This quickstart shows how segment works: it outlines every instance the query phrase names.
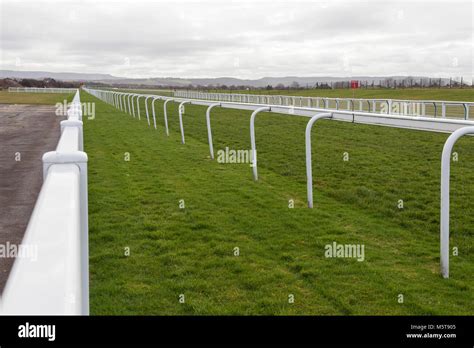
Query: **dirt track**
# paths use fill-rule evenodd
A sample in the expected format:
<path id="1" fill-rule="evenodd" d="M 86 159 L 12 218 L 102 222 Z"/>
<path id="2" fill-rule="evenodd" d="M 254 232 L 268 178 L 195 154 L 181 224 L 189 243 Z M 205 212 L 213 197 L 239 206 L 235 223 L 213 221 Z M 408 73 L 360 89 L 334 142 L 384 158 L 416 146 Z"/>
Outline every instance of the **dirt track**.
<path id="1" fill-rule="evenodd" d="M 21 242 L 31 214 L 42 184 L 42 164 L 41 160 L 43 153 L 55 149 L 60 135 L 60 121 L 64 119 L 55 115 L 55 110 L 54 106 L 32 105 L 22 105 L 0 104 L 0 246 L 17 245 Z M 3 289 L 14 259 L 0 256 L 0 293 Z M 21 157 L 18 162 L 18 152 Z"/>

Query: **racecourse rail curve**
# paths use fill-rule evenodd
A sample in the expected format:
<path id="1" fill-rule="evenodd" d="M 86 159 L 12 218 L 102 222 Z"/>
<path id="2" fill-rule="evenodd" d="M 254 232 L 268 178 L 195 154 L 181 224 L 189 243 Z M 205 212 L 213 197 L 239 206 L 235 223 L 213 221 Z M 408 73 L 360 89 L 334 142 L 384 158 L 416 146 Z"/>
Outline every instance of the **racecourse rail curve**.
<path id="1" fill-rule="evenodd" d="M 470 108 L 474 106 L 474 102 L 460 101 L 426 100 L 386 99 L 337 98 L 319 97 L 311 97 L 280 95 L 265 95 L 222 93 L 212 93 L 196 91 L 188 91 L 180 90 L 174 92 L 173 96 L 183 98 L 207 100 L 232 102 L 247 103 L 316 108 L 322 108 L 335 110 L 356 111 L 366 111 L 374 113 L 378 112 L 384 114 L 396 114 L 400 115 L 413 116 L 450 117 L 468 120 L 469 116 Z M 427 113 L 430 108 L 431 116 Z"/>
<path id="2" fill-rule="evenodd" d="M 271 112 L 296 116 L 311 117 L 306 127 L 305 138 L 308 207 L 313 209 L 313 202 L 311 146 L 311 130 L 314 123 L 320 119 L 327 119 L 352 122 L 440 132 L 452 132 L 444 146 L 442 155 L 441 176 L 440 263 L 441 274 L 445 278 L 449 278 L 449 198 L 450 160 L 452 149 L 456 141 L 464 135 L 474 134 L 474 122 L 469 120 L 457 120 L 445 118 L 421 117 L 373 113 L 351 110 L 339 110 L 266 104 L 253 104 L 249 102 L 224 101 L 220 102 L 205 100 L 132 93 L 84 88 L 85 91 L 123 111 L 135 117 L 135 104 L 136 102 L 137 117 L 141 121 L 139 98 L 145 98 L 145 109 L 148 125 L 151 126 L 148 104 L 148 99 L 152 99 L 152 113 L 154 129 L 157 129 L 156 120 L 155 101 L 160 100 L 164 101 L 163 117 L 168 136 L 167 105 L 170 101 L 179 103 L 178 113 L 182 143 L 185 144 L 183 116 L 185 104 L 207 106 L 206 117 L 210 155 L 214 159 L 210 113 L 211 109 L 217 107 L 247 110 L 253 110 L 250 119 L 250 134 L 252 153 L 252 168 L 254 180 L 258 181 L 257 162 L 257 155 L 254 124 L 257 114 L 261 112 Z M 193 94 L 194 97 L 201 94 Z M 250 95 L 240 95 L 246 97 Z"/>
<path id="3" fill-rule="evenodd" d="M 79 90 L 75 89 L 76 93 L 67 111 L 67 120 L 61 121 L 61 136 L 55 151 L 48 152 L 43 155 L 43 184 L 27 227 L 21 246 L 36 248 L 36 257 L 17 257 L 14 263 L 1 298 L 0 313 L 11 315 L 89 315 L 88 224 L 87 163 L 87 155 L 83 150 L 83 135 L 82 112 Z M 57 89 L 52 89 L 41 93 L 57 93 Z"/>

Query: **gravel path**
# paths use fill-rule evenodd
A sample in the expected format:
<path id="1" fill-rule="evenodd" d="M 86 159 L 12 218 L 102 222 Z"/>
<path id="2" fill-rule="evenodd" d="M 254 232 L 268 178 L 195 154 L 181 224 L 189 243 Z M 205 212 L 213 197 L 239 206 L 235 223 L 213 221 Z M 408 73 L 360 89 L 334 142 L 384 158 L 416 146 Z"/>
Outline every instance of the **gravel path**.
<path id="1" fill-rule="evenodd" d="M 0 104 L 0 248 L 20 244 L 42 184 L 42 163 L 41 159 L 44 152 L 55 150 L 60 134 L 60 121 L 64 119 L 55 115 L 55 110 L 54 106 L 34 105 Z M 3 257 L 0 253 L 0 293 L 3 289 L 14 259 Z"/>

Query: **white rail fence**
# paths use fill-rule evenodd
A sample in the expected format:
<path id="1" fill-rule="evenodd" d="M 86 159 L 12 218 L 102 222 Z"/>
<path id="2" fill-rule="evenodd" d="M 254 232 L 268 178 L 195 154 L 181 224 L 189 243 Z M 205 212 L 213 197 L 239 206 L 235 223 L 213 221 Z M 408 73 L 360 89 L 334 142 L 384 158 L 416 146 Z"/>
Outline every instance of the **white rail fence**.
<path id="1" fill-rule="evenodd" d="M 376 113 L 393 114 L 412 116 L 450 117 L 468 120 L 471 107 L 474 106 L 474 102 L 462 101 L 422 100 L 388 99 L 335 98 L 323 97 L 312 97 L 277 95 L 262 95 L 246 94 L 224 93 L 213 93 L 194 91 L 179 90 L 174 92 L 174 97 L 231 102 L 262 104 L 288 106 L 331 109 L 335 110 L 358 111 L 364 111 Z"/>
<path id="2" fill-rule="evenodd" d="M 254 104 L 228 101 L 216 103 L 215 101 L 201 100 L 131 93 L 96 90 L 85 88 L 85 91 L 123 111 L 135 117 L 135 102 L 139 121 L 141 119 L 139 101 L 141 97 L 145 97 L 145 103 L 152 97 L 152 113 L 154 126 L 157 130 L 156 121 L 155 100 L 163 100 L 163 112 L 166 130 L 168 136 L 167 105 L 170 101 L 179 103 L 178 113 L 182 143 L 185 145 L 183 116 L 184 112 L 184 104 L 207 106 L 206 119 L 210 155 L 213 160 L 214 155 L 210 117 L 210 110 L 216 107 L 249 110 L 253 111 L 250 120 L 250 133 L 252 153 L 252 168 L 254 180 L 258 181 L 257 160 L 257 154 L 254 121 L 259 112 L 272 112 L 292 115 L 311 117 L 306 127 L 305 138 L 306 170 L 307 176 L 307 199 L 309 208 L 313 208 L 313 184 L 311 150 L 311 128 L 318 119 L 327 119 L 396 127 L 418 129 L 427 131 L 448 132 L 453 132 L 446 142 L 442 156 L 441 185 L 440 255 L 440 268 L 443 278 L 449 278 L 449 168 L 451 152 L 455 142 L 462 136 L 468 134 L 474 134 L 474 122 L 469 120 L 436 119 L 424 117 L 417 117 L 394 115 L 386 115 L 356 111 L 296 107 L 292 106 Z M 151 125 L 148 110 L 148 104 L 145 105 L 146 115 L 149 127 Z M 423 128 L 422 123 L 427 123 Z"/>
<path id="3" fill-rule="evenodd" d="M 47 88 L 27 87 L 9 87 L 8 90 L 9 92 L 28 93 L 73 93 L 78 90 L 75 88 Z"/>
<path id="4" fill-rule="evenodd" d="M 2 296 L 1 313 L 11 315 L 89 315 L 88 224 L 87 165 L 87 155 L 83 150 L 82 108 L 78 89 L 67 111 L 67 120 L 61 121 L 61 136 L 56 150 L 43 154 L 43 175 L 44 181 L 24 236 L 21 246 L 36 250 L 36 257 L 26 257 L 16 258 Z"/>

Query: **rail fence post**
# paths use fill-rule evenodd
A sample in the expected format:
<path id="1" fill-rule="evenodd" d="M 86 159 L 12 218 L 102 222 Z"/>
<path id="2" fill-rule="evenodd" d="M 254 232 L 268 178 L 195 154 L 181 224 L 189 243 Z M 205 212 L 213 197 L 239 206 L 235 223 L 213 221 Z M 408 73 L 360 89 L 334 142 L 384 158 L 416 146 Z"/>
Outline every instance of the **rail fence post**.
<path id="1" fill-rule="evenodd" d="M 164 108 L 164 116 L 165 128 L 167 136 L 169 136 L 168 124 L 167 111 L 167 103 L 173 99 L 168 99 L 166 100 L 165 100 L 163 108 Z"/>
<path id="2" fill-rule="evenodd" d="M 153 96 L 147 96 L 145 99 L 145 107 L 147 119 L 148 124 L 150 127 L 150 122 L 148 108 L 148 99 L 152 97 Z"/>
<path id="3" fill-rule="evenodd" d="M 128 94 L 128 99 L 127 97 L 128 101 L 128 112 L 131 116 L 132 114 L 130 102 L 130 98 L 132 95 L 133 94 Z"/>
<path id="4" fill-rule="evenodd" d="M 78 120 L 64 120 L 60 122 L 60 125 L 61 135 L 62 133 L 66 127 L 74 127 L 78 128 L 79 132 L 79 150 L 82 151 L 84 150 L 83 131 L 83 122 Z"/>
<path id="5" fill-rule="evenodd" d="M 122 111 L 127 112 L 126 97 L 126 93 L 123 93 L 122 96 L 124 108 L 124 110 Z"/>
<path id="6" fill-rule="evenodd" d="M 450 169 L 451 155 L 454 145 L 458 139 L 467 134 L 474 134 L 474 126 L 467 126 L 459 129 L 453 132 L 447 139 L 443 148 L 441 162 L 441 197 L 440 220 L 440 267 L 443 278 L 449 278 L 449 239 L 450 233 L 449 229 L 450 201 Z"/>
<path id="7" fill-rule="evenodd" d="M 59 164 L 74 164 L 79 168 L 80 174 L 80 214 L 81 234 L 80 238 L 81 246 L 81 290 L 82 296 L 81 300 L 82 306 L 81 314 L 85 315 L 89 315 L 89 240 L 88 236 L 89 232 L 88 225 L 88 198 L 87 175 L 87 167 L 88 157 L 86 153 L 82 151 L 78 151 L 67 153 L 61 153 L 56 151 L 52 151 L 44 154 L 42 158 L 43 166 L 43 178 L 45 180 L 49 169 L 52 165 Z"/>
<path id="8" fill-rule="evenodd" d="M 206 111 L 206 122 L 208 134 L 208 139 L 210 154 L 211 159 L 213 160 L 214 158 L 213 142 L 212 137 L 212 133 L 210 119 L 210 112 L 212 109 L 213 108 L 217 106 L 221 106 L 220 102 L 209 106 Z"/>
<path id="9" fill-rule="evenodd" d="M 152 101 L 152 114 L 153 116 L 154 128 L 157 129 L 156 121 L 155 110 L 155 104 L 156 100 L 161 100 L 161 97 L 154 97 Z"/>
<path id="10" fill-rule="evenodd" d="M 139 101 L 142 96 L 143 98 L 143 95 L 138 95 L 137 98 L 137 109 L 138 119 L 141 120 L 140 112 L 140 108 Z"/>
<path id="11" fill-rule="evenodd" d="M 258 180 L 257 161 L 256 143 L 255 138 L 255 128 L 254 124 L 256 115 L 261 112 L 267 111 L 271 111 L 271 107 L 267 106 L 265 107 L 261 107 L 253 111 L 251 115 L 250 122 L 250 132 L 252 153 L 252 164 L 251 164 L 253 172 L 253 177 L 256 182 Z"/>
<path id="12" fill-rule="evenodd" d="M 134 97 L 138 96 L 135 94 L 133 94 L 131 100 L 132 104 L 131 102 L 132 106 L 132 114 L 135 119 L 135 110 L 134 101 Z"/>
<path id="13" fill-rule="evenodd" d="M 182 144 L 185 144 L 184 127 L 183 123 L 182 116 L 184 109 L 184 104 L 188 103 L 191 104 L 191 101 L 184 101 L 180 103 L 178 108 L 179 120 L 181 136 Z"/>
<path id="14" fill-rule="evenodd" d="M 305 139 L 306 161 L 307 185 L 307 195 L 308 207 L 313 209 L 313 184 L 312 171 L 311 134 L 312 127 L 315 122 L 320 119 L 325 118 L 332 118 L 332 113 L 321 113 L 312 117 L 308 122 L 305 133 Z"/>

